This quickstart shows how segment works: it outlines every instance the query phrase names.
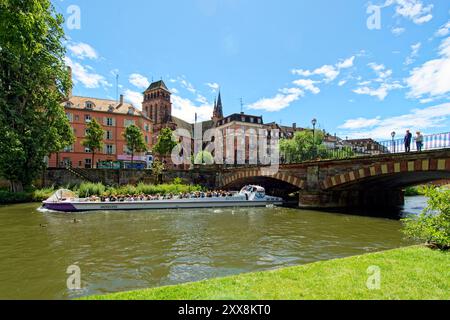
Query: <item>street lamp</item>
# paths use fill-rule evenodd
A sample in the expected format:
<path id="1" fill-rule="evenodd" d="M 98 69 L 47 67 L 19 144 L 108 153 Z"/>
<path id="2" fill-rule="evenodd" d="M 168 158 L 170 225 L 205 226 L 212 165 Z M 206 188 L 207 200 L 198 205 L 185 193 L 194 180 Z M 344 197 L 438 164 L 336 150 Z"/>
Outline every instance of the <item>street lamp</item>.
<path id="1" fill-rule="evenodd" d="M 394 130 L 391 134 L 392 139 L 393 153 L 397 152 L 396 151 L 395 144 L 394 138 L 395 140 L 396 133 Z"/>
<path id="2" fill-rule="evenodd" d="M 313 155 L 315 159 L 316 156 L 316 151 L 315 134 L 315 128 L 317 123 L 317 119 L 314 118 L 311 122 L 313 126 Z"/>

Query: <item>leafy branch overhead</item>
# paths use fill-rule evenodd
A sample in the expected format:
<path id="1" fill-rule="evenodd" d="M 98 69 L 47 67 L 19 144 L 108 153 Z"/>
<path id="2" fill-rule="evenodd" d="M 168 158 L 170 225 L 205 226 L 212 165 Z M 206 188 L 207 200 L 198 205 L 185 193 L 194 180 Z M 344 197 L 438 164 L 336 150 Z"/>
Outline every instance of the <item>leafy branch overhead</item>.
<path id="1" fill-rule="evenodd" d="M 0 175 L 9 180 L 13 191 L 18 191 L 31 185 L 44 167 L 44 158 L 69 146 L 74 142 L 74 136 L 62 105 L 72 84 L 64 61 L 65 49 L 61 42 L 65 39 L 62 15 L 57 13 L 49 0 L 36 0 L 22 1 L 2 0 L 0 4 L 0 124 L 2 131 L 0 138 Z"/>

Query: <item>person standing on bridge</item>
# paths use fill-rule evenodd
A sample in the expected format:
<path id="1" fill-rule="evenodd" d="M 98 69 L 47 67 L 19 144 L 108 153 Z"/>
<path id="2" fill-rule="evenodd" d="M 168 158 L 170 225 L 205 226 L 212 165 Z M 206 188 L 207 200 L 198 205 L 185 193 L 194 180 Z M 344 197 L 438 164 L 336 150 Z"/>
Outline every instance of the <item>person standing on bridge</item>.
<path id="1" fill-rule="evenodd" d="M 422 134 L 418 131 L 416 134 L 416 139 L 415 137 L 417 147 L 417 151 L 420 152 L 422 151 L 424 142 L 424 138 Z"/>
<path id="2" fill-rule="evenodd" d="M 411 151 L 412 134 L 411 133 L 408 129 L 406 132 L 406 134 L 404 140 L 405 148 L 405 152 L 407 152 L 407 153 Z"/>

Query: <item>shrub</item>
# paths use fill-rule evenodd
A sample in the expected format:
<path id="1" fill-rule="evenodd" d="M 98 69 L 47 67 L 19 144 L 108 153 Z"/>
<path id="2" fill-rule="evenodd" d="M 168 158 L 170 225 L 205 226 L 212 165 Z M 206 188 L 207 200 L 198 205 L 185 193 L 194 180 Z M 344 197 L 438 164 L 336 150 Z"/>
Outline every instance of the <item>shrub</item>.
<path id="1" fill-rule="evenodd" d="M 450 190 L 446 189 L 430 188 L 432 187 L 426 189 L 425 195 L 429 197 L 428 206 L 420 216 L 410 216 L 403 220 L 405 224 L 404 232 L 408 237 L 416 240 L 423 241 L 430 245 L 437 247 L 441 249 L 446 249 L 450 248 Z"/>
<path id="2" fill-rule="evenodd" d="M 41 202 L 51 197 L 55 192 L 55 188 L 54 187 L 50 187 L 48 188 L 38 189 L 31 192 L 32 201 L 37 202 Z"/>
<path id="3" fill-rule="evenodd" d="M 405 196 L 414 196 L 425 195 L 426 191 L 426 186 L 416 186 L 412 187 L 407 187 L 405 190 Z"/>
<path id="4" fill-rule="evenodd" d="M 106 187 L 101 183 L 82 183 L 78 188 L 78 194 L 80 198 L 88 197 L 94 195 L 95 195 L 99 196 L 104 194 L 106 190 Z"/>
<path id="5" fill-rule="evenodd" d="M 16 192 L 18 193 L 11 192 L 7 190 L 0 190 L 0 204 L 12 204 L 30 202 L 32 201 L 32 197 L 30 193 L 28 192 Z"/>
<path id="6" fill-rule="evenodd" d="M 176 185 L 180 185 L 183 184 L 183 180 L 181 178 L 178 177 L 174 178 L 174 179 L 172 183 Z"/>

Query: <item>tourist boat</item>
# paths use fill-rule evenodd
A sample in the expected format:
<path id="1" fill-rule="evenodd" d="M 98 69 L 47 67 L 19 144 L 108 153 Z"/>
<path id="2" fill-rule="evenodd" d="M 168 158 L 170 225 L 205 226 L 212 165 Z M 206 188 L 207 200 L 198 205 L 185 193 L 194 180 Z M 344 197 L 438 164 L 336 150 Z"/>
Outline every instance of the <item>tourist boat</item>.
<path id="1" fill-rule="evenodd" d="M 284 199 L 267 195 L 264 188 L 260 186 L 249 185 L 244 187 L 240 192 L 236 192 L 230 193 L 226 196 L 206 197 L 192 197 L 184 198 L 174 197 L 170 199 L 166 199 L 162 198 L 150 200 L 139 200 L 111 201 L 108 199 L 101 200 L 97 198 L 77 198 L 73 192 L 63 189 L 59 190 L 43 203 L 43 208 L 48 210 L 64 212 L 106 211 L 115 210 L 144 210 L 167 209 L 202 208 L 242 207 L 264 207 L 272 205 L 282 205 Z"/>

